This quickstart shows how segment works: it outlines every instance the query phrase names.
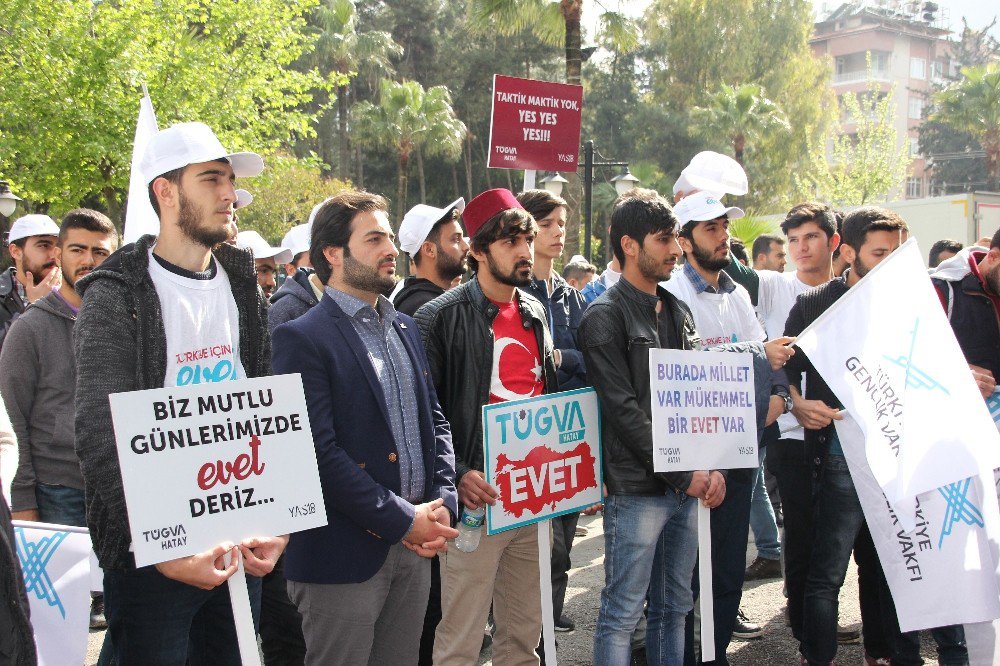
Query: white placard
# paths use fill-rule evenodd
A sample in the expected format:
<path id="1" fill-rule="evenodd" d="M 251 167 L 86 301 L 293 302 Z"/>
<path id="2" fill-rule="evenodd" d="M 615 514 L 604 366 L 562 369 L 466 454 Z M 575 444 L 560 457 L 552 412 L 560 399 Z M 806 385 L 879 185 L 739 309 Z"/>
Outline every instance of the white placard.
<path id="1" fill-rule="evenodd" d="M 755 390 L 752 355 L 745 353 L 652 349 L 649 354 L 651 391 L 654 469 L 658 472 L 745 468 L 758 468 Z"/>
<path id="2" fill-rule="evenodd" d="M 327 517 L 300 375 L 296 374 L 114 394 L 109 396 L 137 567 L 145 566 L 206 551 L 227 540 L 236 543 L 247 537 L 274 536 L 327 525 Z"/>
<path id="3" fill-rule="evenodd" d="M 487 507 L 488 535 L 583 509 L 602 501 L 600 418 L 596 392 L 590 388 L 483 406 L 484 447 L 487 481 L 500 491 L 496 505 Z"/>

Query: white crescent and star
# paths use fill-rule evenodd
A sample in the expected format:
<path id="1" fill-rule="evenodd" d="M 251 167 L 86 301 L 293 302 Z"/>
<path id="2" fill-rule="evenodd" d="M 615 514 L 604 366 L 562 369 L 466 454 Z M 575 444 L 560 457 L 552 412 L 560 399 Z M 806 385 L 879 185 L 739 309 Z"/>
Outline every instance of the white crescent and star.
<path id="1" fill-rule="evenodd" d="M 494 344 L 491 389 L 491 393 L 502 400 L 509 401 L 533 397 L 533 393 L 520 394 L 507 388 L 502 382 L 500 370 L 501 357 L 506 348 L 512 344 L 520 347 L 531 356 L 530 350 L 524 344 L 513 338 L 506 337 L 495 340 Z M 535 381 L 541 381 L 542 368 L 537 358 L 532 355 L 535 364 L 532 370 L 535 376 Z"/>

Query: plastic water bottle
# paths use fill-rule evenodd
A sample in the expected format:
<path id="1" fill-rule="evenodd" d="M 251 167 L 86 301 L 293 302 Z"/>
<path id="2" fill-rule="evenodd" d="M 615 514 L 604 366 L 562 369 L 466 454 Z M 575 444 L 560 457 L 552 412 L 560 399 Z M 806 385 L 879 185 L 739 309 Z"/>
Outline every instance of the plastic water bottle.
<path id="1" fill-rule="evenodd" d="M 455 540 L 455 547 L 462 552 L 472 552 L 477 549 L 481 539 L 482 532 L 482 528 L 485 518 L 485 508 L 481 507 L 476 509 L 471 510 L 464 506 L 461 515 L 457 528 L 459 534 Z"/>

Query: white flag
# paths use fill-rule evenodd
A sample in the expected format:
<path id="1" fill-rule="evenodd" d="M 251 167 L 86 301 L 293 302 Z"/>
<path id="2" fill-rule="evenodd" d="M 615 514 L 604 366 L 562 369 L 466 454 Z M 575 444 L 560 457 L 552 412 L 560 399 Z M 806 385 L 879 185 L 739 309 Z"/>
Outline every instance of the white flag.
<path id="1" fill-rule="evenodd" d="M 124 231 L 124 243 L 136 242 L 142 235 L 148 234 L 159 235 L 159 218 L 155 213 L 149 200 L 147 184 L 139 166 L 148 141 L 159 130 L 151 100 L 147 92 L 141 99 L 133 148 L 130 180 Z"/>
<path id="2" fill-rule="evenodd" d="M 958 624 L 988 622 L 1000 616 L 1000 590 L 997 579 L 997 566 L 991 551 L 991 535 L 995 534 L 1000 515 L 996 494 L 992 492 L 992 474 L 971 477 L 917 496 L 916 527 L 907 532 L 891 508 L 867 465 L 864 435 L 858 425 L 849 415 L 836 427 L 862 508 L 895 604 L 901 631 L 910 631 Z"/>
<path id="3" fill-rule="evenodd" d="M 868 466 L 908 532 L 914 525 L 913 504 L 917 496 L 1000 466 L 1000 435 L 980 394 L 921 259 L 916 241 L 911 239 L 873 269 L 799 336 L 797 343 L 864 432 Z"/>
<path id="4" fill-rule="evenodd" d="M 90 563 L 91 541 L 86 529 L 41 523 L 13 521 L 17 554 L 20 561 L 31 613 L 31 619 L 40 665 L 84 664 L 87 649 L 91 600 L 90 593 Z"/>

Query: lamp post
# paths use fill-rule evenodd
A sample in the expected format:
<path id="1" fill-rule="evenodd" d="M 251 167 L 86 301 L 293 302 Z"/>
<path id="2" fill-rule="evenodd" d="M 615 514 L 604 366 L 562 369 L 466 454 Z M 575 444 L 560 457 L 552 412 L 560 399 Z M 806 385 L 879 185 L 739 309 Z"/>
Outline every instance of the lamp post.
<path id="1" fill-rule="evenodd" d="M 6 217 L 10 217 L 16 209 L 17 202 L 22 200 L 12 193 L 8 181 L 0 181 L 0 216 Z"/>
<path id="2" fill-rule="evenodd" d="M 583 145 L 583 164 L 576 164 L 577 168 L 583 167 L 583 256 L 589 261 L 594 261 L 590 255 L 590 244 L 593 224 L 594 186 L 594 167 L 618 167 L 624 169 L 622 173 L 611 179 L 619 195 L 624 194 L 636 186 L 640 182 L 628 169 L 628 162 L 594 162 L 594 141 L 586 141 Z M 563 183 L 570 182 L 558 174 L 544 177 L 541 181 L 545 189 L 557 196 L 562 192 Z"/>

